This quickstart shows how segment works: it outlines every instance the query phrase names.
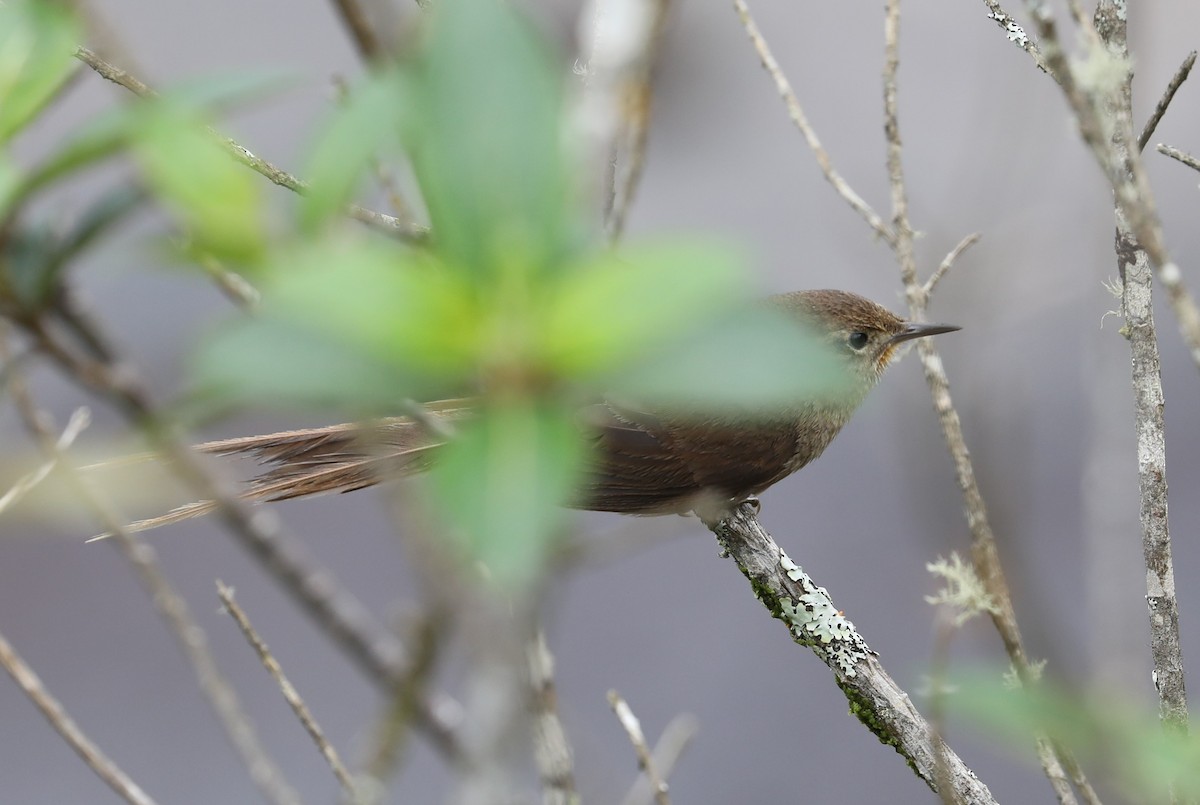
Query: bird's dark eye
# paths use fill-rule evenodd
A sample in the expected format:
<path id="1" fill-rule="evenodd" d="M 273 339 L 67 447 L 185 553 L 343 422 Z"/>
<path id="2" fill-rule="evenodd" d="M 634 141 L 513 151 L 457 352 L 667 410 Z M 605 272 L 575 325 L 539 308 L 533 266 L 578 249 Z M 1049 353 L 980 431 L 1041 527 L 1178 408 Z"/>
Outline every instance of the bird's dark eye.
<path id="1" fill-rule="evenodd" d="M 855 351 L 860 351 L 866 347 L 870 339 L 866 332 L 856 331 L 849 334 L 847 341 L 848 346 Z"/>

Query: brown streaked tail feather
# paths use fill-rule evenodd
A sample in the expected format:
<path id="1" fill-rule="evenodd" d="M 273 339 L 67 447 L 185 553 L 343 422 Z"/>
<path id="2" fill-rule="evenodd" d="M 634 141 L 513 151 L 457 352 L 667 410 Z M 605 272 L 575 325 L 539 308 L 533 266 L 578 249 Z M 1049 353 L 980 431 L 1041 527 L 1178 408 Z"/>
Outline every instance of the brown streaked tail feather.
<path id="1" fill-rule="evenodd" d="M 206 442 L 195 446 L 196 451 L 216 456 L 242 456 L 251 458 L 268 468 L 251 479 L 241 497 L 250 502 L 276 501 L 365 488 L 386 479 L 419 473 L 428 467 L 431 456 L 442 443 L 426 426 L 406 417 L 395 417 L 364 423 L 351 423 Z M 201 500 L 180 506 L 162 515 L 132 522 L 129 531 L 141 532 L 211 513 L 217 507 L 213 501 Z M 445 401 L 427 405 L 430 414 L 448 423 L 458 422 L 470 414 L 470 408 L 466 401 Z M 101 539 L 112 535 L 105 533 L 92 539 Z"/>

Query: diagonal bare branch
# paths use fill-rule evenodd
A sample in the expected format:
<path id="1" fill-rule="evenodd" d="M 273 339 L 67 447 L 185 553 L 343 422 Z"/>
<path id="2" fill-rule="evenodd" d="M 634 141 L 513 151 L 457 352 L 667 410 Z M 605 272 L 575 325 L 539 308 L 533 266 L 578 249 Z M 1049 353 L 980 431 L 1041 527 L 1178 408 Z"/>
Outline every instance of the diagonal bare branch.
<path id="1" fill-rule="evenodd" d="M 427 227 L 351 203 L 345 211 L 348 216 L 380 232 L 415 245 L 424 245 L 428 243 L 430 233 Z M 310 190 L 307 183 L 255 154 L 235 141 L 214 132 L 220 144 L 232 158 L 276 184 L 303 196 Z M 129 72 L 109 63 L 87 48 L 79 47 L 74 55 L 104 78 L 125 88 L 142 98 L 152 98 L 156 93 L 151 87 Z"/>
<path id="2" fill-rule="evenodd" d="M 834 167 L 831 159 L 808 120 L 798 99 L 752 16 L 744 0 L 734 0 L 734 7 L 764 67 L 772 78 L 794 124 L 801 133 L 813 154 L 824 176 L 842 198 L 851 206 L 886 243 L 893 245 L 897 237 L 888 225 L 853 189 Z"/>
<path id="3" fill-rule="evenodd" d="M 1137 141 L 1137 150 L 1140 152 L 1144 150 L 1162 118 L 1165 114 L 1177 91 L 1187 79 L 1197 59 L 1197 51 L 1192 51 L 1185 59 L 1175 73 L 1146 123 Z"/>

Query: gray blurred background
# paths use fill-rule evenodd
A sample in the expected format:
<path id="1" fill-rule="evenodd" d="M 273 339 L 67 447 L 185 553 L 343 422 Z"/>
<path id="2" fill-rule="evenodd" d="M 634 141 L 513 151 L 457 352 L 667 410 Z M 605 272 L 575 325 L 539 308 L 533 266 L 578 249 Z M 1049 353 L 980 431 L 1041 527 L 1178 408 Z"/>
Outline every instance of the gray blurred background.
<path id="1" fill-rule="evenodd" d="M 903 10 L 899 113 L 921 264 L 926 273 L 969 231 L 984 235 L 939 288 L 930 317 L 965 325 L 962 332 L 939 340 L 1031 653 L 1070 686 L 1153 707 L 1139 530 L 1128 348 L 1103 281 L 1115 273 L 1110 195 L 1074 130 L 1059 90 L 987 17 L 982 2 L 912 2 Z M 624 693 L 653 737 L 681 711 L 696 714 L 701 731 L 670 780 L 675 802 L 931 803 L 933 795 L 852 716 L 826 668 L 770 620 L 731 561 L 719 559 L 713 537 L 696 521 L 588 516 L 589 531 L 634 527 L 674 538 L 583 572 L 552 590 L 547 626 L 556 664 L 562 716 L 576 751 L 578 781 L 588 802 L 617 802 L 636 775 L 635 757 L 604 701 L 609 687 Z M 768 290 L 839 286 L 902 310 L 891 254 L 824 182 L 727 3 L 680 2 L 666 37 L 645 175 L 628 236 L 706 233 L 739 246 Z M 195 688 L 190 671 L 117 550 L 81 542 L 96 525 L 55 526 L 9 518 L 0 523 L 0 628 L 99 745 L 164 803 L 250 803 L 259 797 Z M 920 690 L 935 639 L 935 613 L 922 599 L 937 588 L 924 563 L 969 544 L 952 470 L 916 359 L 898 365 L 822 460 L 764 495 L 762 520 L 791 555 L 829 590 L 907 691 Z M 334 801 L 335 781 L 214 597 L 214 578 L 231 584 L 333 741 L 351 760 L 361 757 L 382 698 L 236 545 L 212 523 L 197 522 L 154 533 L 152 543 L 206 628 L 218 659 L 244 699 L 265 741 L 308 802 Z M 321 0 L 105 0 L 94 8 L 144 78 L 154 84 L 242 68 L 282 67 L 301 78 L 295 89 L 229 121 L 224 130 L 255 152 L 298 171 L 307 133 L 329 103 L 331 74 L 356 75 L 360 64 L 329 3 Z M 840 171 L 878 211 L 888 210 L 881 117 L 882 4 L 758 1 L 752 8 Z M 210 283 L 168 265 L 148 243 L 157 223 L 147 220 L 94 259 L 80 278 L 89 303 L 162 400 L 182 389 L 190 346 L 230 309 Z M 416 598 L 378 494 L 367 492 L 275 507 L 337 576 L 385 618 Z M 1165 308 L 1160 307 L 1172 527 L 1185 659 L 1199 662 L 1200 382 Z M 0 681 L 0 802 L 99 803 L 116 801 L 6 678 Z M 1185 54 L 1200 44 L 1200 5 L 1156 2 L 1130 12 L 1138 126 Z M 1004 746 L 968 723 L 951 722 L 949 739 L 1002 802 L 1053 801 L 1029 746 Z M 1194 292 L 1200 292 L 1199 175 L 1154 153 L 1147 156 L 1171 248 Z M 79 122 L 125 98 L 122 91 L 87 73 L 26 149 L 34 154 Z M 440 802 L 448 771 L 419 738 L 391 801 Z M 1154 140 L 1200 153 L 1200 78 L 1184 86 Z M 1007 662 L 991 625 L 976 619 L 953 641 L 953 663 Z M 281 429 L 311 420 L 262 411 L 212 425 L 198 439 Z M 90 399 L 46 370 L 36 373 L 42 397 L 60 418 Z M 547 31 L 572 48 L 575 3 L 541 8 Z M 100 405 L 83 445 L 103 445 L 123 432 L 119 417 Z M 8 408 L 0 412 L 5 446 L 28 449 Z M 293 199 L 270 187 L 282 215 Z"/>

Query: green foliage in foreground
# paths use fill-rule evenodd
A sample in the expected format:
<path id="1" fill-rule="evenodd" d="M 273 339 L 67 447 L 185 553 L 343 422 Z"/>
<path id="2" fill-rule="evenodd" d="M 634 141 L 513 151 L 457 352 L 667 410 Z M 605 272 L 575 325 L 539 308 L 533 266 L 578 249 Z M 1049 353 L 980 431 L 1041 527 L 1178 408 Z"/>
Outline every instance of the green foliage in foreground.
<path id="1" fill-rule="evenodd" d="M 464 395 L 478 399 L 478 415 L 465 422 L 431 473 L 428 489 L 451 534 L 502 583 L 519 585 L 539 572 L 546 547 L 565 525 L 562 504 L 571 499 L 588 461 L 587 438 L 574 419 L 579 404 L 610 392 L 652 406 L 765 411 L 830 387 L 829 357 L 793 324 L 749 303 L 745 271 L 727 249 L 694 241 L 633 246 L 616 251 L 598 247 L 583 199 L 595 185 L 573 146 L 571 72 L 524 18 L 497 0 L 448 0 L 438 3 L 407 62 L 376 70 L 351 88 L 314 139 L 304 174 L 312 183 L 283 232 L 269 232 L 261 180 L 233 160 L 206 124 L 218 109 L 261 93 L 263 81 L 244 78 L 178 88 L 113 111 L 78 130 L 41 163 L 22 170 L 0 154 L 0 199 L 9 232 L 0 279 L 0 312 L 35 318 L 51 306 L 70 257 L 147 196 L 123 189 L 82 216 L 74 236 L 40 235 L 24 211 L 36 195 L 117 154 L 133 155 L 148 191 L 178 222 L 186 257 L 221 263 L 246 274 L 262 291 L 261 306 L 220 328 L 198 353 L 196 400 L 211 408 L 246 403 L 332 405 L 355 417 L 397 413 L 399 401 Z M 4 41 L 30 43 L 0 61 L 0 133 L 10 137 L 28 126 L 70 74 L 78 28 L 67 12 L 29 0 L 1 5 Z M 397 156 L 411 165 L 432 232 L 432 243 L 414 247 L 367 230 L 341 216 L 375 160 Z"/>
<path id="2" fill-rule="evenodd" d="M 1086 768 L 1104 771 L 1103 776 L 1122 791 L 1129 802 L 1148 803 L 1200 800 L 1200 738 L 1165 728 L 1156 715 L 1134 707 L 1126 695 L 1081 697 L 1044 682 L 1030 690 L 1002 684 L 994 674 L 977 673 L 955 680 L 954 692 L 947 695 L 946 709 L 962 714 L 987 729 L 989 737 L 1001 739 L 1016 747 L 1030 748 L 1038 735 L 1048 735 L 1070 750 Z"/>

